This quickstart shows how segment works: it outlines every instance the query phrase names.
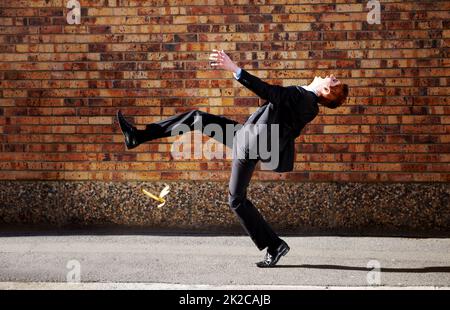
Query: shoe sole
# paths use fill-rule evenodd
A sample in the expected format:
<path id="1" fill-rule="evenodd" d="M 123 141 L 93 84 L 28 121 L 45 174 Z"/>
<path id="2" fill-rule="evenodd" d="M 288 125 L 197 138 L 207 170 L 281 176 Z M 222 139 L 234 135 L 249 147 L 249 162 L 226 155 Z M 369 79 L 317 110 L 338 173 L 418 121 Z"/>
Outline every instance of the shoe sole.
<path id="1" fill-rule="evenodd" d="M 120 120 L 121 117 L 125 119 L 119 110 L 116 114 L 116 116 L 119 126 L 124 137 L 124 141 L 125 141 L 124 143 L 127 149 L 129 150 L 134 148 L 138 146 L 133 146 L 131 147 L 127 145 L 126 141 L 126 137 L 124 132 L 124 128 L 123 130 Z"/>

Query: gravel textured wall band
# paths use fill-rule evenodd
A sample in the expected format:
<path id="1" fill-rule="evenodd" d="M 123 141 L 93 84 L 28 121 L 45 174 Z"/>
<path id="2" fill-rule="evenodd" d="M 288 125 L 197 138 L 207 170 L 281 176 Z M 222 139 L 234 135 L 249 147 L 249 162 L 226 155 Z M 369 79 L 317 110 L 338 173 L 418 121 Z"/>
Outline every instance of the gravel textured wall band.
<path id="1" fill-rule="evenodd" d="M 0 223 L 6 224 L 41 225 L 55 227 L 92 227 L 97 226 L 120 227 L 131 226 L 154 230 L 220 233 L 225 232 L 243 232 L 226 201 L 227 184 L 223 182 L 170 182 L 171 193 L 164 208 L 157 208 L 157 203 L 139 192 L 143 187 L 157 193 L 165 185 L 160 182 L 32 182 L 2 181 L 0 185 Z M 334 183 L 256 182 L 250 186 L 249 197 L 273 225 L 281 231 L 292 233 L 323 232 L 354 233 L 365 233 L 372 232 L 380 234 L 399 233 L 428 233 L 450 234 L 450 189 L 446 184 L 432 183 Z"/>

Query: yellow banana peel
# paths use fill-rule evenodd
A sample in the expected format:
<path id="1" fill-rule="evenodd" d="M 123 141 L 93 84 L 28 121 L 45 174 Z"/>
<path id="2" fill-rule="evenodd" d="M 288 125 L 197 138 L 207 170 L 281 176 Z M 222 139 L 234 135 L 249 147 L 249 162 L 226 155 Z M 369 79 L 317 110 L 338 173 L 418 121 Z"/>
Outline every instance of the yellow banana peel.
<path id="1" fill-rule="evenodd" d="M 161 191 L 159 196 L 157 196 L 151 193 L 144 189 L 142 189 L 142 192 L 149 197 L 159 202 L 161 203 L 156 207 L 161 208 L 166 202 L 166 201 L 163 197 L 167 195 L 170 191 L 169 188 L 170 188 L 167 184 L 162 191 Z"/>

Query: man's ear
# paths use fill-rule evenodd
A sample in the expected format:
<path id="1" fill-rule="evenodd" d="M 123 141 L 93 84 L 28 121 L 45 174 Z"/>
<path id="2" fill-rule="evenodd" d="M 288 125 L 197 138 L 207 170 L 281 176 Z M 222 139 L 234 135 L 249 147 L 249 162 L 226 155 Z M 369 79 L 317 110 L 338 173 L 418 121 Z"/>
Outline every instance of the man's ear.
<path id="1" fill-rule="evenodd" d="M 322 88 L 322 95 L 323 95 L 327 96 L 330 92 L 331 91 L 330 88 L 331 87 L 325 86 Z"/>

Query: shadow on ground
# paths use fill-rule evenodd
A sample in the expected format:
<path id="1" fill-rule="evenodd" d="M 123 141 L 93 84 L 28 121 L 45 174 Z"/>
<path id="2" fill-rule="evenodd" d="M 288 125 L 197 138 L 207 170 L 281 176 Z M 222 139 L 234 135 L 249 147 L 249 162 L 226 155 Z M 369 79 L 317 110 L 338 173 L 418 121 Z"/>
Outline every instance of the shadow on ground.
<path id="1" fill-rule="evenodd" d="M 320 265 L 302 264 L 300 265 L 278 265 L 271 268 L 303 268 L 307 269 L 334 270 L 343 270 L 360 271 L 369 272 L 374 270 L 373 268 L 357 267 L 352 266 L 334 265 Z M 450 266 L 437 266 L 435 267 L 411 268 L 380 268 L 379 272 L 396 273 L 450 273 Z"/>

